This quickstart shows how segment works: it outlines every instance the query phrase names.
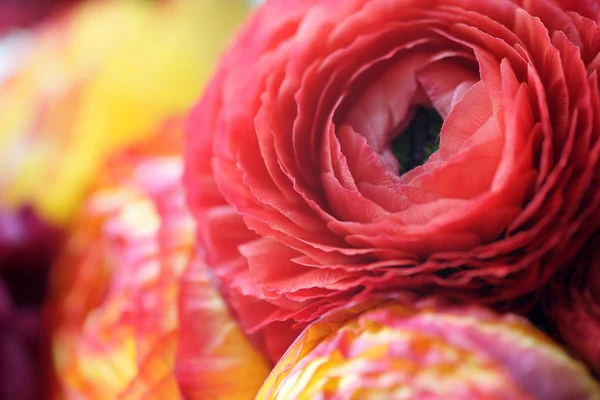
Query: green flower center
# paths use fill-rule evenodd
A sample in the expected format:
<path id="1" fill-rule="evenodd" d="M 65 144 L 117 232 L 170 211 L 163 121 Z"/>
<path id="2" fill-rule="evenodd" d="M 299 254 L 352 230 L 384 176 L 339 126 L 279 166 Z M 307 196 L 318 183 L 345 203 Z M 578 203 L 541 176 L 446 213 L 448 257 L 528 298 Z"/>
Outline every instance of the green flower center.
<path id="1" fill-rule="evenodd" d="M 400 169 L 399 174 L 405 173 L 425 163 L 429 156 L 439 149 L 439 137 L 443 121 L 439 114 L 435 110 L 419 106 L 408 128 L 394 139 L 391 144 L 392 151 L 400 164 Z"/>

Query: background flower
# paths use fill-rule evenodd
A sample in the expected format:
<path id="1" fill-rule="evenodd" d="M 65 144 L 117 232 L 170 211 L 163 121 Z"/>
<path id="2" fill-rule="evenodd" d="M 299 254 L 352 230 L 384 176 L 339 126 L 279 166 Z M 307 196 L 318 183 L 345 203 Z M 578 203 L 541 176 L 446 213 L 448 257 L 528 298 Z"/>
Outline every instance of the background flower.
<path id="1" fill-rule="evenodd" d="M 181 121 L 173 121 L 149 141 L 111 159 L 103 181 L 86 202 L 52 271 L 48 321 L 52 335 L 51 344 L 57 379 L 66 398 L 108 399 L 150 396 L 161 398 L 178 398 L 179 393 L 173 372 L 177 335 L 177 312 L 178 280 L 192 255 L 195 238 L 193 221 L 187 212 L 180 180 L 182 169 L 180 151 Z"/>
<path id="2" fill-rule="evenodd" d="M 86 202 L 52 271 L 51 294 L 47 316 L 58 388 L 57 397 L 96 399 L 180 398 L 193 399 L 252 399 L 269 372 L 268 365 L 249 343 L 236 323 L 229 315 L 224 303 L 210 282 L 208 273 L 201 263 L 191 262 L 195 241 L 194 224 L 185 204 L 181 180 L 182 166 L 180 152 L 182 120 L 171 121 L 154 137 L 110 159 L 100 184 Z M 177 307 L 180 291 L 186 294 L 180 305 L 179 316 Z"/>
<path id="3" fill-rule="evenodd" d="M 547 315 L 558 332 L 559 336 L 573 352 L 577 356 L 589 364 L 596 375 L 600 376 L 600 344 L 597 340 L 600 336 L 600 239 L 595 238 L 574 262 L 572 268 L 567 268 L 552 281 L 544 298 Z"/>
<path id="4" fill-rule="evenodd" d="M 109 154 L 147 135 L 167 117 L 185 112 L 201 90 L 205 79 L 232 29 L 245 15 L 246 5 L 243 0 L 217 1 L 173 0 L 165 1 L 127 0 L 92 0 L 60 10 L 42 24 L 0 38 L 0 106 L 3 114 L 0 123 L 0 275 L 15 303 L 9 315 L 1 317 L 0 336 L 16 343 L 1 350 L 16 352 L 21 342 L 30 341 L 35 350 L 20 358 L 5 353 L 0 387 L 20 388 L 34 398 L 39 398 L 40 383 L 37 374 L 24 373 L 22 369 L 35 370 L 40 367 L 38 335 L 24 335 L 19 328 L 21 315 L 28 321 L 44 299 L 47 270 L 58 248 L 64 228 L 70 223 Z M 31 22 L 28 18 L 44 6 L 65 5 L 67 1 L 7 1 L 0 3 L 0 33 L 9 28 Z M 71 275 L 67 274 L 61 287 L 84 299 L 81 304 L 69 304 L 61 311 L 76 321 L 68 320 L 69 328 L 77 330 L 86 310 L 95 306 L 94 295 L 101 297 L 105 294 L 80 293 L 66 283 Z M 174 340 L 170 340 L 144 363 L 138 359 L 140 366 L 152 365 L 152 360 L 164 356 L 174 358 Z M 78 256 L 91 264 L 94 257 L 113 257 L 103 253 L 105 247 L 90 246 L 89 252 L 80 248 Z M 128 393 L 139 389 L 150 372 L 142 369 Z M 137 369 L 128 364 L 122 367 L 127 371 L 113 385 L 123 384 Z M 87 224 L 109 216 L 98 210 L 89 211 Z M 100 275 L 97 282 L 85 282 L 85 275 L 82 271 L 84 288 L 105 287 Z M 65 345 L 61 367 L 68 363 L 73 349 Z M 85 235 L 100 237 L 95 227 L 79 236 L 85 243 Z M 98 375 L 100 385 L 111 373 L 109 368 Z M 138 355 L 150 351 L 140 338 Z M 77 387 L 84 379 L 74 383 L 71 375 L 66 380 Z M 0 392 L 0 398 L 19 398 L 15 396 Z M 83 366 L 85 377 L 89 372 L 84 362 L 72 368 Z M 110 325 L 105 321 L 96 321 L 97 327 Z M 63 272 L 76 267 L 76 259 Z M 155 373 L 173 373 L 159 369 L 154 368 Z M 63 339 L 74 332 L 61 332 Z M 95 349 L 97 358 L 102 358 L 100 349 Z"/>
<path id="5" fill-rule="evenodd" d="M 60 239 L 59 229 L 49 225 L 42 221 L 31 208 L 24 206 L 14 212 L 5 211 L 0 208 L 0 277 L 5 281 L 12 292 L 16 302 L 32 306 L 42 304 L 48 268 L 59 247 Z"/>
<path id="6" fill-rule="evenodd" d="M 186 150 L 186 182 L 207 264 L 214 271 L 227 298 L 247 332 L 255 334 L 271 358 L 276 360 L 296 334 L 290 327 L 301 327 L 331 308 L 376 291 L 412 290 L 420 293 L 443 292 L 462 299 L 502 307 L 527 307 L 556 271 L 569 262 L 600 225 L 600 185 L 597 172 L 600 155 L 600 100 L 597 75 L 600 31 L 593 20 L 599 10 L 585 1 L 572 13 L 551 0 L 482 2 L 478 0 L 348 0 L 339 2 L 311 1 L 268 2 L 253 16 L 222 61 L 218 72 L 192 116 Z M 439 138 L 432 134 L 423 113 L 438 114 L 443 121 Z M 428 158 L 429 144 L 440 145 Z M 409 160 L 395 158 L 397 154 L 408 154 Z"/>
<path id="7" fill-rule="evenodd" d="M 56 228 L 50 227 L 39 220 L 30 208 L 25 207 L 16 212 L 4 212 L 0 209 L 0 399 L 23 400 L 38 400 L 42 395 L 42 373 L 44 368 L 39 360 L 42 353 L 41 339 L 42 335 L 42 320 L 39 309 L 44 299 L 48 267 L 57 251 L 59 235 Z"/>
<path id="8" fill-rule="evenodd" d="M 75 0 L 5 0 L 0 3 L 0 35 L 13 29 L 26 27 L 41 21 L 53 13 L 59 12 L 68 8 Z"/>
<path id="9" fill-rule="evenodd" d="M 334 313 L 309 326 L 287 352 L 266 381 L 256 399 L 301 399 L 329 397 L 339 399 L 361 398 L 452 399 L 591 399 L 600 397 L 600 387 L 589 375 L 582 365 L 572 360 L 550 340 L 521 318 L 513 315 L 499 316 L 483 308 L 471 307 L 454 308 L 444 307 L 412 309 L 390 302 L 370 308 L 363 306 L 349 314 L 367 309 L 348 321 L 348 310 L 341 316 Z"/>
<path id="10" fill-rule="evenodd" d="M 39 341 L 41 320 L 40 315 L 30 307 L 25 307 L 14 304 L 10 291 L 0 279 L 0 398 L 15 400 L 38 400 L 42 394 L 40 383 L 42 369 L 38 362 L 38 358 L 41 350 Z"/>
<path id="11" fill-rule="evenodd" d="M 0 122 L 0 167 L 3 172 L 0 182 L 0 203 L 4 209 L 13 209 L 29 203 L 43 219 L 63 226 L 74 213 L 86 190 L 107 154 L 144 136 L 166 117 L 186 111 L 198 94 L 229 34 L 245 14 L 245 2 L 241 0 L 223 2 L 183 0 L 156 2 L 137 0 L 88 1 L 31 33 L 26 54 L 20 56 L 20 63 L 0 91 L 0 105 L 4 116 Z"/>

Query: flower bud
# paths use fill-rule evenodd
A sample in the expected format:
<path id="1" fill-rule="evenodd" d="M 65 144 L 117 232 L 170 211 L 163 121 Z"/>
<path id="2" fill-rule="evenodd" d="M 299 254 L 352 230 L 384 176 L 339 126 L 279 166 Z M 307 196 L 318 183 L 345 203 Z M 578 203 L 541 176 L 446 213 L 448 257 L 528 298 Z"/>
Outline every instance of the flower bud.
<path id="1" fill-rule="evenodd" d="M 497 315 L 483 308 L 473 307 L 418 307 L 413 309 L 394 303 L 388 303 L 367 310 L 346 321 L 338 316 L 330 315 L 308 327 L 287 352 L 272 372 L 259 393 L 257 399 L 309 399 L 324 398 L 347 399 L 442 399 L 600 399 L 600 387 L 590 376 L 583 365 L 573 360 L 560 348 L 525 320 L 514 315 Z"/>

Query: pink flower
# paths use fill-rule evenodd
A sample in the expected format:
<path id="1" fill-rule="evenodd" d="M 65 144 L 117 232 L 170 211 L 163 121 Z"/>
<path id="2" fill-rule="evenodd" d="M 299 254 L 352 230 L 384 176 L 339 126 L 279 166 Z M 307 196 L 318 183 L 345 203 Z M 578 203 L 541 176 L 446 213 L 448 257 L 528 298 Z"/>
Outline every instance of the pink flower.
<path id="1" fill-rule="evenodd" d="M 194 223 L 187 209 L 181 183 L 182 165 L 180 150 L 182 125 L 180 120 L 174 120 L 146 141 L 110 158 L 98 180 L 95 189 L 86 200 L 51 271 L 49 297 L 46 307 L 53 367 L 56 377 L 55 397 L 72 399 L 181 398 L 173 369 L 178 339 L 177 305 L 180 279 L 192 256 L 195 242 Z"/>
<path id="2" fill-rule="evenodd" d="M 540 290 L 562 266 L 568 263 L 600 225 L 600 101 L 598 81 L 600 30 L 595 22 L 600 14 L 595 1 L 577 2 L 575 12 L 567 11 L 568 1 L 395 0 L 270 1 L 253 16 L 222 61 L 215 78 L 191 117 L 186 148 L 186 183 L 206 261 L 220 281 L 221 288 L 247 332 L 252 333 L 272 359 L 277 360 L 302 327 L 333 307 L 374 292 L 410 290 L 420 293 L 436 292 L 496 306 L 526 306 L 532 294 Z M 422 109 L 435 111 L 443 120 L 438 149 L 427 158 L 426 142 L 433 142 Z M 398 149 L 408 154 L 409 163 L 394 156 Z M 401 146 L 404 139 L 413 145 Z"/>
<path id="3" fill-rule="evenodd" d="M 565 352 L 525 320 L 515 315 L 498 315 L 480 307 L 417 306 L 410 309 L 392 301 L 375 307 L 358 306 L 355 310 L 348 307 L 341 313 L 332 313 L 310 325 L 293 344 L 273 370 L 256 399 L 388 399 L 508 399 L 512 400 L 593 399 L 600 397 L 600 388 L 582 364 L 571 359 Z"/>
<path id="4" fill-rule="evenodd" d="M 182 125 L 178 118 L 150 138 L 110 158 L 94 190 L 87 199 L 52 270 L 49 300 L 47 306 L 47 324 L 50 328 L 55 397 L 59 399 L 141 399 L 253 399 L 269 371 L 269 364 L 254 348 L 230 315 L 224 302 L 212 286 L 207 268 L 192 257 L 195 253 L 195 224 L 186 206 L 181 176 L 183 165 L 180 152 Z"/>

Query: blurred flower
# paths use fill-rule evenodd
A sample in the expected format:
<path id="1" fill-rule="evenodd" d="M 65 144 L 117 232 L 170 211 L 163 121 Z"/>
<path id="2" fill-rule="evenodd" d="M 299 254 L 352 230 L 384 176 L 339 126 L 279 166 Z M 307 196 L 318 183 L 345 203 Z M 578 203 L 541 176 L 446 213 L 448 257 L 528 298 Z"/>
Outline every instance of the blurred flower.
<path id="1" fill-rule="evenodd" d="M 572 351 L 576 355 L 589 364 L 593 371 L 600 377 L 600 237 L 596 237 L 580 255 L 571 268 L 567 268 L 552 281 L 544 298 L 547 315 L 558 332 L 560 337 Z"/>
<path id="2" fill-rule="evenodd" d="M 41 21 L 53 13 L 64 9 L 73 3 L 78 0 L 2 0 L 0 3 L 0 34 L 15 28 L 22 28 Z"/>
<path id="3" fill-rule="evenodd" d="M 41 349 L 39 344 L 40 330 L 40 317 L 38 313 L 30 309 L 19 308 L 13 303 L 9 290 L 0 278 L 0 399 L 21 400 L 39 400 L 41 395 L 41 370 L 38 358 Z"/>
<path id="4" fill-rule="evenodd" d="M 180 154 L 181 121 L 174 121 L 152 140 L 112 158 L 98 188 L 86 202 L 68 237 L 67 242 L 52 271 L 47 319 L 52 331 L 51 345 L 56 374 L 66 398 L 107 399 L 138 399 L 148 395 L 154 398 L 178 398 L 179 393 L 173 371 L 177 334 L 177 312 L 178 280 L 191 257 L 195 240 L 193 219 L 188 215 L 181 183 L 182 164 Z"/>
<path id="5" fill-rule="evenodd" d="M 26 58 L 0 89 L 0 105 L 3 115 L 0 125 L 0 207 L 14 209 L 28 203 L 44 219 L 60 225 L 66 223 L 75 211 L 90 181 L 98 170 L 107 154 L 143 136 L 166 117 L 185 111 L 197 96 L 231 30 L 245 14 L 245 2 L 241 0 L 221 1 L 176 0 L 156 2 L 140 0 L 104 0 L 88 2 L 53 20 L 33 33 Z"/>
<path id="6" fill-rule="evenodd" d="M 600 399 L 600 388 L 581 364 L 569 358 L 566 353 L 525 320 L 514 315 L 499 316 L 483 308 L 473 307 L 421 307 L 412 310 L 392 302 L 369 309 L 346 322 L 348 311 L 341 315 L 334 313 L 309 326 L 287 352 L 271 373 L 256 399 L 309 399 L 324 398 L 347 399 L 536 399 L 542 400 L 562 399 Z M 349 313 L 360 312 L 360 308 Z"/>
<path id="7" fill-rule="evenodd" d="M 86 202 L 68 237 L 66 245 L 53 268 L 47 318 L 52 332 L 52 349 L 59 390 L 68 398 L 105 399 L 173 398 L 202 399 L 252 399 L 269 372 L 268 365 L 254 349 L 229 314 L 219 294 L 211 285 L 207 271 L 201 263 L 191 262 L 195 241 L 195 225 L 187 210 L 181 181 L 182 163 L 180 153 L 182 121 L 172 121 L 158 135 L 111 158 L 97 188 Z M 178 322 L 177 305 L 180 291 L 187 293 L 180 303 L 181 323 Z M 175 350 L 180 342 L 177 363 L 177 377 L 181 386 L 181 394 L 175 376 Z"/>
<path id="8" fill-rule="evenodd" d="M 0 271 L 19 303 L 33 304 L 41 301 L 46 270 L 57 246 L 60 229 L 70 222 L 90 184 L 96 177 L 109 154 L 143 137 L 165 118 L 185 111 L 200 92 L 204 81 L 231 30 L 244 15 L 246 7 L 244 0 L 218 1 L 175 0 L 161 1 L 129 0 L 100 0 L 87 2 L 55 17 L 37 28 L 10 37 L 2 48 L 10 50 L 0 64 L 0 75 L 8 73 L 8 78 L 0 77 L 0 107 L 3 113 L 0 123 Z M 65 296 L 64 307 L 55 304 L 53 323 L 63 324 L 57 334 L 56 361 L 64 373 L 64 382 L 71 394 L 82 390 L 105 398 L 129 385 L 126 393 L 134 395 L 144 390 L 144 380 L 157 382 L 155 374 L 172 375 L 175 339 L 174 324 L 176 288 L 167 284 L 182 272 L 166 264 L 180 265 L 184 261 L 160 260 L 164 268 L 158 285 L 162 290 L 138 287 L 136 300 L 128 299 L 125 288 L 120 294 L 106 294 L 113 275 L 124 281 L 138 279 L 127 274 L 147 273 L 146 280 L 151 278 L 152 264 L 143 267 L 135 254 L 119 254 L 129 262 L 130 268 L 117 272 L 113 270 L 118 245 L 109 240 L 140 240 L 140 258 L 153 242 L 149 235 L 152 229 L 169 232 L 180 222 L 176 212 L 168 218 L 153 208 L 171 200 L 167 187 L 148 194 L 154 186 L 153 182 L 124 184 L 124 180 L 136 180 L 124 168 L 134 169 L 131 156 L 124 156 L 123 166 L 115 165 L 103 177 L 105 194 L 96 194 L 80 219 L 59 264 L 54 301 Z M 143 164 L 157 176 L 157 183 L 175 184 L 170 174 L 179 175 L 179 148 L 165 141 L 162 145 L 176 161 L 158 166 L 149 161 Z M 121 357 L 127 361 L 114 370 L 105 361 L 112 356 L 93 345 L 109 337 L 114 349 L 127 348 Z M 127 320 L 158 300 L 170 305 L 154 320 Z M 193 242 L 186 213 L 181 231 L 190 237 L 157 238 L 154 247 L 172 245 L 171 241 L 185 241 L 190 248 Z M 121 317 L 125 320 L 123 329 L 110 336 L 111 322 Z M 120 218 L 133 229 L 128 233 L 113 232 Z M 172 392 L 176 382 L 171 377 L 155 390 Z M 105 307 L 97 319 L 87 314 L 102 303 Z M 20 2 L 15 12 L 26 11 L 34 2 Z M 130 335 L 141 331 L 155 332 L 134 341 Z M 12 335 L 13 327 L 0 325 L 0 335 Z M 163 367 L 154 363 L 170 357 L 171 363 Z M 10 16 L 2 12 L 10 5 L 1 3 L 0 19 Z M 84 324 L 98 328 L 97 332 L 86 330 Z M 121 305 L 132 307 L 119 315 Z M 97 270 L 86 270 L 86 265 L 97 265 Z M 144 358 L 126 358 L 135 349 L 135 356 Z M 160 196 L 155 204 L 149 196 Z M 80 333 L 82 337 L 80 344 L 74 340 Z M 177 191 L 176 202 L 183 203 Z M 77 359 L 80 350 L 86 357 Z M 161 247 L 159 253 L 172 251 Z M 144 220 L 139 224 L 136 215 Z"/>
<path id="9" fill-rule="evenodd" d="M 14 294 L 15 299 L 19 304 L 40 305 L 43 298 L 47 268 L 56 253 L 60 240 L 59 230 L 41 221 L 31 208 L 25 206 L 14 212 L 6 212 L 0 208 L 0 277 L 4 279 Z"/>
<path id="10" fill-rule="evenodd" d="M 180 289 L 180 341 L 177 353 L 176 371 L 181 391 L 187 400 L 203 399 L 220 400 L 236 400 L 253 399 L 270 371 L 270 366 L 247 340 L 243 331 L 232 318 L 218 292 L 212 285 L 206 266 L 196 257 L 186 271 L 182 279 Z"/>

